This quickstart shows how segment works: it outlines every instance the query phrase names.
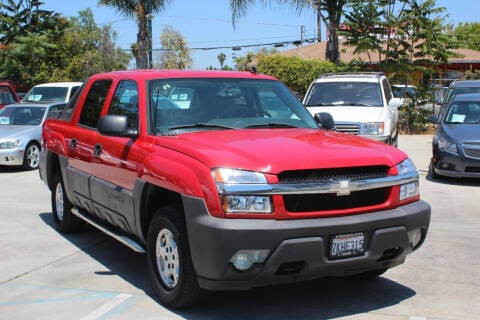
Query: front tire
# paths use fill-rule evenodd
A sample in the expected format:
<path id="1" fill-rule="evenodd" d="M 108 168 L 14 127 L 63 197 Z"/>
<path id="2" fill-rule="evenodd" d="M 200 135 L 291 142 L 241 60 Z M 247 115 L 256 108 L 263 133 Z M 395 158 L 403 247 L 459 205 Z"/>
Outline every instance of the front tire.
<path id="1" fill-rule="evenodd" d="M 27 146 L 24 153 L 24 157 L 22 167 L 26 170 L 34 170 L 38 168 L 39 164 L 40 147 L 37 143 L 33 142 L 32 142 L 27 145 Z"/>
<path id="2" fill-rule="evenodd" d="M 72 233 L 79 230 L 81 226 L 81 220 L 71 212 L 72 205 L 67 196 L 65 192 L 64 182 L 62 177 L 61 172 L 57 172 L 54 177 L 53 185 L 53 189 L 51 193 L 51 200 L 53 219 L 57 230 L 63 233 Z"/>
<path id="3" fill-rule="evenodd" d="M 197 302 L 204 296 L 204 292 L 198 285 L 196 274 L 193 268 L 185 227 L 183 222 L 180 218 L 181 210 L 168 207 L 158 210 L 153 217 L 149 227 L 147 239 L 147 261 L 149 274 L 154 287 L 155 292 L 161 303 L 172 308 L 182 308 L 190 306 Z"/>

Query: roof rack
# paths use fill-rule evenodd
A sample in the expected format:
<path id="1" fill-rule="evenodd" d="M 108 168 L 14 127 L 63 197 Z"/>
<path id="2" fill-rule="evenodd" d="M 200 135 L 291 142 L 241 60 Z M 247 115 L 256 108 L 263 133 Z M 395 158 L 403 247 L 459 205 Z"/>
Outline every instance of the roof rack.
<path id="1" fill-rule="evenodd" d="M 330 76 L 343 75 L 362 76 L 375 76 L 377 77 L 384 76 L 384 73 L 382 72 L 336 72 L 334 73 L 326 73 L 319 76 L 318 78 L 321 78 Z"/>

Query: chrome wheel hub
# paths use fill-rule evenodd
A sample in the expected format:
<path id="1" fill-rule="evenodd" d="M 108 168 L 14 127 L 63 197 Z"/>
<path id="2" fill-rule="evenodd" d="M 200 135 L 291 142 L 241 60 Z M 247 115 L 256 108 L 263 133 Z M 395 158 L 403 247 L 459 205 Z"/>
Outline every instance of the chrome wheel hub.
<path id="1" fill-rule="evenodd" d="M 170 289 L 175 287 L 178 283 L 179 278 L 180 268 L 179 254 L 177 244 L 171 231 L 167 229 L 162 229 L 157 236 L 155 249 L 156 257 L 156 262 L 158 271 L 162 281 L 165 286 Z"/>
<path id="2" fill-rule="evenodd" d="M 64 198 L 62 185 L 59 182 L 56 187 L 55 194 L 55 204 L 56 214 L 59 220 L 62 221 L 63 219 L 64 214 L 63 210 L 64 206 Z"/>

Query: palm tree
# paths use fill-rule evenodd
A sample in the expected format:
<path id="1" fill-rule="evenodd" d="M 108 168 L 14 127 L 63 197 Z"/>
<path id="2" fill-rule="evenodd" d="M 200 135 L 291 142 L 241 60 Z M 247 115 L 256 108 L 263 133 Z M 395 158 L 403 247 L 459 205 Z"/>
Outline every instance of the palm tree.
<path id="1" fill-rule="evenodd" d="M 225 53 L 221 52 L 223 53 L 221 53 L 217 55 L 217 59 L 219 60 L 221 70 L 223 67 L 225 59 L 226 61 L 226 57 Z"/>
<path id="2" fill-rule="evenodd" d="M 134 52 L 137 68 L 145 69 L 150 67 L 152 62 L 151 59 L 151 49 L 152 45 L 151 36 L 151 30 L 152 14 L 164 10 L 170 0 L 99 0 L 97 4 L 108 6 L 114 8 L 126 17 L 136 19 L 138 25 L 137 42 L 136 51 Z"/>
<path id="3" fill-rule="evenodd" d="M 269 3 L 276 2 L 282 4 L 286 4 L 295 8 L 299 14 L 304 9 L 308 7 L 311 8 L 313 7 L 317 14 L 326 25 L 328 32 L 328 41 L 325 54 L 326 59 L 334 63 L 339 63 L 339 44 L 337 31 L 340 23 L 340 19 L 343 13 L 343 8 L 349 0 L 279 0 L 275 1 L 259 0 L 264 5 Z M 242 16 L 246 15 L 246 12 L 249 6 L 255 4 L 256 0 L 230 0 L 230 6 L 232 10 L 232 19 L 234 26 L 237 19 Z M 320 24 L 318 23 L 317 27 L 320 34 Z M 317 38 L 321 38 L 319 34 Z"/>

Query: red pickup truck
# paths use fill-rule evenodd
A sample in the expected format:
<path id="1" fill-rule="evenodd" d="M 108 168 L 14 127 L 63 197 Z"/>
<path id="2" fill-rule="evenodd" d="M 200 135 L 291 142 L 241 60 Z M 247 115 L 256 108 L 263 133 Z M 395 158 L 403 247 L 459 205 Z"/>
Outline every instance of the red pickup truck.
<path id="1" fill-rule="evenodd" d="M 176 308 L 190 306 L 211 290 L 242 290 L 254 287 L 332 276 L 353 276 L 374 277 L 404 262 L 406 256 L 421 246 L 427 234 L 431 210 L 429 205 L 420 199 L 418 171 L 406 154 L 396 148 L 367 139 L 333 131 L 333 118 L 326 114 L 318 114 L 313 117 L 285 85 L 273 77 L 252 72 L 136 70 L 93 75 L 58 118 L 46 120 L 43 129 L 43 143 L 40 159 L 40 175 L 51 191 L 53 219 L 58 230 L 66 233 L 75 231 L 86 221 L 134 250 L 147 253 L 148 270 L 154 289 L 161 303 Z"/>
<path id="2" fill-rule="evenodd" d="M 9 81 L 4 80 L 0 80 L 0 109 L 1 109 L 6 105 L 20 102 L 20 99 L 19 99 L 15 88 L 13 84 Z"/>

